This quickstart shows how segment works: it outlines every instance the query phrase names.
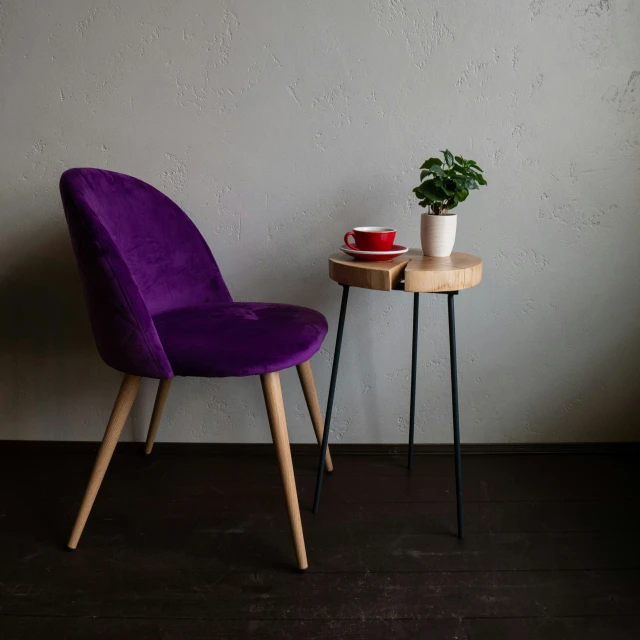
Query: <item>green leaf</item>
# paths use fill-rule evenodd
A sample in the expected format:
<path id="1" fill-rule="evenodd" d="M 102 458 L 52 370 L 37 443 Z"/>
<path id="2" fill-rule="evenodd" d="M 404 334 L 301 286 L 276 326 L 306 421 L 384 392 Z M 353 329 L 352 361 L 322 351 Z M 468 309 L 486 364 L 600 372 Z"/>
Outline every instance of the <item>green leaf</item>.
<path id="1" fill-rule="evenodd" d="M 475 178 L 479 184 L 485 186 L 488 184 L 484 177 L 478 174 Z"/>
<path id="2" fill-rule="evenodd" d="M 420 168 L 420 169 L 424 169 L 431 170 L 434 165 L 440 166 L 442 165 L 442 161 L 438 158 L 432 157 L 425 161 L 421 167 Z"/>
<path id="3" fill-rule="evenodd" d="M 439 185 L 435 184 L 435 180 L 428 180 L 423 183 L 420 188 L 420 192 L 427 198 L 434 202 L 441 202 L 447 199 L 447 195 Z"/>
<path id="4" fill-rule="evenodd" d="M 427 193 L 423 190 L 423 186 L 424 184 L 420 185 L 414 189 L 414 192 L 418 198 L 422 199 L 426 197 Z"/>
<path id="5" fill-rule="evenodd" d="M 481 184 L 484 182 L 485 185 L 486 183 L 481 173 L 479 173 L 474 170 L 475 171 L 470 171 L 465 175 L 469 178 Z"/>
<path id="6" fill-rule="evenodd" d="M 450 180 L 456 181 L 460 179 L 460 176 L 464 175 L 463 173 L 454 167 L 446 171 L 446 177 Z"/>
<path id="7" fill-rule="evenodd" d="M 431 173 L 439 177 L 444 177 L 446 172 L 442 168 L 441 166 L 435 165 L 431 167 Z"/>
<path id="8" fill-rule="evenodd" d="M 455 158 L 456 162 L 460 165 L 465 165 L 466 163 L 466 161 L 460 156 L 455 156 Z"/>
<path id="9" fill-rule="evenodd" d="M 444 155 L 445 161 L 447 165 L 451 166 L 455 163 L 454 162 L 453 154 L 447 149 L 443 151 L 441 151 Z"/>
<path id="10" fill-rule="evenodd" d="M 422 170 L 420 174 L 420 179 L 421 181 L 425 179 L 431 172 L 425 169 L 426 170 Z"/>
<path id="11" fill-rule="evenodd" d="M 447 180 L 443 185 L 443 189 L 448 196 L 452 196 L 456 193 L 457 185 L 455 181 L 453 180 Z"/>
<path id="12" fill-rule="evenodd" d="M 426 199 L 425 199 L 421 201 L 420 200 L 419 205 L 423 207 L 427 207 L 429 204 L 428 200 Z"/>

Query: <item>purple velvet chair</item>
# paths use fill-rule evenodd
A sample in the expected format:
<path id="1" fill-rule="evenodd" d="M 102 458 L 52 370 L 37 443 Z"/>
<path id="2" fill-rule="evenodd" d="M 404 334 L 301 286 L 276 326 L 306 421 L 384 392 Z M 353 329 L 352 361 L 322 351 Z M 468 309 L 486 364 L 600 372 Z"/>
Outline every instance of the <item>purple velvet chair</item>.
<path id="1" fill-rule="evenodd" d="M 234 302 L 206 242 L 188 216 L 170 199 L 146 183 L 123 174 L 91 168 L 65 170 L 60 181 L 61 196 L 89 312 L 92 329 L 98 351 L 107 365 L 125 374 L 68 544 L 72 550 L 76 547 L 143 376 L 160 380 L 145 449 L 150 454 L 173 376 L 218 377 L 260 375 L 271 430 L 280 469 L 299 569 L 307 568 L 307 562 L 279 376 L 279 371 L 296 365 L 318 443 L 322 441 L 323 423 L 309 362 L 312 355 L 318 351 L 327 332 L 326 318 L 316 311 L 294 305 Z M 333 466 L 328 457 L 327 470 Z"/>

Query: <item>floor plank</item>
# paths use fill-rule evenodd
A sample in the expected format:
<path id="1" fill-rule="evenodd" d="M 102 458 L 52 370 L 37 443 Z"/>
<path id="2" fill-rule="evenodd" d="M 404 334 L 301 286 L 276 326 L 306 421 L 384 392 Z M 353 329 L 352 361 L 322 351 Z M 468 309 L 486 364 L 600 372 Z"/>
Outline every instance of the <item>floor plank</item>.
<path id="1" fill-rule="evenodd" d="M 105 498 L 101 493 L 93 508 L 87 532 L 94 530 L 92 522 L 101 521 L 101 527 L 122 531 L 142 526 L 183 526 L 218 533 L 268 533 L 282 530 L 282 501 L 275 495 L 267 500 L 257 500 L 249 490 L 240 497 L 226 496 L 218 500 L 189 500 L 163 501 L 147 500 L 136 491 L 130 491 L 119 498 Z M 640 531 L 640 511 L 636 504 L 612 499 L 591 501 L 503 502 L 465 501 L 465 523 L 467 533 L 634 532 Z M 345 533 L 454 534 L 456 527 L 456 508 L 454 502 L 422 502 L 418 503 L 323 503 L 320 515 L 313 516 L 308 505 L 300 505 L 305 532 Z M 37 504 L 37 509 L 21 490 L 22 500 L 15 496 L 0 502 L 0 513 L 5 531 L 28 531 L 44 540 L 59 530 L 61 539 L 65 536 L 80 503 L 80 495 L 72 498 L 52 498 Z"/>
<path id="2" fill-rule="evenodd" d="M 576 618 L 546 618 L 484 619 L 466 620 L 466 627 L 469 640 L 625 640 L 637 639 L 640 629 L 640 617 L 636 616 L 614 617 L 590 617 Z"/>
<path id="3" fill-rule="evenodd" d="M 584 461 L 578 456 L 485 456 L 464 456 L 463 473 L 465 499 L 471 501 L 544 501 L 624 498 L 637 499 L 640 483 L 634 462 L 638 456 L 584 456 Z M 234 456 L 230 461 L 220 457 L 163 455 L 119 455 L 116 451 L 100 492 L 103 498 L 121 498 L 136 486 L 147 499 L 182 500 L 219 500 L 233 490 L 250 487 L 258 500 L 269 499 L 280 486 L 276 456 Z M 371 456 L 371 472 L 366 473 L 366 456 L 341 456 L 335 472 L 328 474 L 321 504 L 336 502 L 450 502 L 456 500 L 452 458 L 445 456 L 417 456 L 415 469 L 410 475 L 405 468 L 406 460 Z M 26 491 L 40 496 L 77 497 L 92 468 L 94 456 L 85 454 L 62 455 L 58 459 L 41 457 L 30 459 L 3 458 L 2 466 L 6 473 Z M 302 503 L 312 499 L 317 461 L 313 456 L 295 456 L 294 465 Z M 67 473 L 59 474 L 60 467 L 67 469 Z"/>
<path id="4" fill-rule="evenodd" d="M 463 541 L 451 534 L 404 534 L 330 533 L 311 531 L 305 537 L 308 554 L 314 559 L 307 571 L 314 573 L 368 572 L 499 571 L 543 571 L 640 569 L 640 549 L 636 532 L 499 534 L 467 534 Z M 84 535 L 75 555 L 82 555 L 81 562 L 100 568 L 117 552 L 119 562 L 136 567 L 152 567 L 159 557 L 175 571 L 207 570 L 211 572 L 277 570 L 279 566 L 286 567 L 290 560 L 291 540 L 285 514 L 282 514 L 281 531 L 265 534 L 212 532 L 193 522 L 174 526 L 145 526 L 142 522 L 129 529 L 112 520 L 97 533 L 95 526 Z M 2 569 L 4 581 L 29 577 L 44 562 L 51 571 L 73 567 L 76 561 L 61 551 L 63 544 L 38 543 L 29 536 L 15 538 L 13 534 L 1 532 L 0 541 L 7 556 Z"/>
<path id="5" fill-rule="evenodd" d="M 119 561 L 117 551 L 108 563 L 95 567 L 79 560 L 67 566 L 65 571 L 49 571 L 44 566 L 38 575 L 25 582 L 6 581 L 0 587 L 3 614 L 117 617 L 201 617 L 247 619 L 404 619 L 466 617 L 618 616 L 635 614 L 640 596 L 640 573 L 636 571 L 561 571 L 366 573 L 317 573 L 297 574 L 283 564 L 276 570 L 249 573 L 237 572 L 215 572 L 193 568 L 189 571 L 172 571 L 169 563 L 158 558 L 152 565 L 134 567 Z"/>
<path id="6" fill-rule="evenodd" d="M 431 640 L 468 640 L 463 621 L 456 619 L 396 620 L 332 620 L 328 621 L 308 620 L 258 620 L 236 621 L 209 619 L 179 620 L 175 619 L 148 620 L 142 619 L 27 617 L 0 617 L 0 637 L 4 640 L 35 640 L 57 638 L 68 640 L 118 640 L 134 638 L 138 640 L 302 640 L 390 640 L 415 640 L 422 637 Z"/>

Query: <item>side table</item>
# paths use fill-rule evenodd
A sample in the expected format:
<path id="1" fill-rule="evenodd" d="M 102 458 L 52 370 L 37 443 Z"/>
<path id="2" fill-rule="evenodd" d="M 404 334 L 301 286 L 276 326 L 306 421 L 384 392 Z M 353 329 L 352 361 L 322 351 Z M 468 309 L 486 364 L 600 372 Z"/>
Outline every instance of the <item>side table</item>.
<path id="1" fill-rule="evenodd" d="M 455 461 L 458 537 L 462 538 L 464 534 L 457 373 L 454 297 L 460 291 L 477 285 L 482 279 L 482 259 L 469 254 L 456 252 L 445 258 L 425 257 L 420 249 L 411 249 L 405 254 L 388 262 L 371 262 L 357 261 L 341 253 L 329 257 L 329 277 L 342 286 L 343 290 L 326 413 L 324 431 L 313 508 L 314 513 L 318 513 L 331 420 L 348 299 L 350 287 L 383 291 L 404 291 L 414 293 L 413 310 L 412 351 L 408 467 L 412 470 L 414 442 L 419 313 L 419 293 L 446 294 L 448 299 L 448 316 L 453 416 L 453 432 Z"/>

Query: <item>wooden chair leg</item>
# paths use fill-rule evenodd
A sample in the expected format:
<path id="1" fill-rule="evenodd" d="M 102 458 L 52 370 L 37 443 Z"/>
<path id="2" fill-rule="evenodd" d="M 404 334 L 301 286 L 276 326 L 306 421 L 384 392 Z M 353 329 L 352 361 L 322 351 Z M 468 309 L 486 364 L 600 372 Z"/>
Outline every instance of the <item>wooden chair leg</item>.
<path id="1" fill-rule="evenodd" d="M 125 375 L 116 400 L 87 486 L 68 544 L 69 549 L 75 549 L 78 543 L 115 448 L 138 391 L 141 380 L 140 376 Z"/>
<path id="2" fill-rule="evenodd" d="M 150 454 L 152 450 L 161 420 L 164 407 L 171 385 L 173 378 L 161 379 L 159 382 L 158 388 L 146 441 L 145 450 L 145 454 Z"/>
<path id="3" fill-rule="evenodd" d="M 318 444 L 321 445 L 323 436 L 324 428 L 323 420 L 314 383 L 310 361 L 307 361 L 297 366 L 297 370 L 308 409 L 310 415 Z M 326 471 L 333 472 L 333 466 L 329 448 L 327 448 L 327 453 L 325 463 Z"/>
<path id="4" fill-rule="evenodd" d="M 276 450 L 280 472 L 282 480 L 298 565 L 301 570 L 305 570 L 308 566 L 295 481 L 281 388 L 279 373 L 275 372 L 261 375 L 261 382 L 271 430 L 273 440 Z"/>

